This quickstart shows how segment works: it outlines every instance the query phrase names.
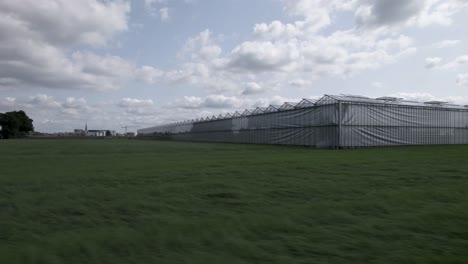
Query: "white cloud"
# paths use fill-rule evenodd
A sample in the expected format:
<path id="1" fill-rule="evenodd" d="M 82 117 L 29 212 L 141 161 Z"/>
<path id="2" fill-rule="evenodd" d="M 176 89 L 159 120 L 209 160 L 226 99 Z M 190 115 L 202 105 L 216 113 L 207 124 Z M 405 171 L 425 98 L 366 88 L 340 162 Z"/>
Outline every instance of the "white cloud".
<path id="1" fill-rule="evenodd" d="M 29 101 L 27 103 L 35 107 L 57 108 L 61 107 L 60 106 L 60 103 L 56 101 L 54 97 L 44 94 L 37 94 L 39 95 L 31 96 Z"/>
<path id="2" fill-rule="evenodd" d="M 370 1 L 361 0 L 355 14 L 357 24 L 362 27 L 377 27 L 396 28 L 406 26 L 416 26 L 423 27 L 435 24 L 447 26 L 451 24 L 453 15 L 468 7 L 468 3 L 464 0 L 396 0 L 388 1 L 384 0 Z"/>
<path id="3" fill-rule="evenodd" d="M 154 12 L 156 10 L 155 7 L 160 4 L 166 4 L 167 2 L 167 0 L 144 0 L 144 6 L 146 10 L 150 12 Z"/>
<path id="4" fill-rule="evenodd" d="M 10 97 L 0 98 L 0 111 L 8 111 L 23 110 L 35 121 L 33 122 L 36 131 L 70 131 L 78 125 L 80 126 L 85 124 L 86 120 L 101 119 L 108 118 L 106 110 L 102 108 L 103 104 L 101 104 L 97 107 L 88 104 L 84 98 L 80 98 L 68 97 L 62 100 L 50 95 L 44 94 L 39 94 L 28 97 L 24 97 L 14 98 Z M 97 127 L 99 122 L 95 122 Z"/>
<path id="5" fill-rule="evenodd" d="M 331 17 L 333 13 L 337 11 L 354 9 L 358 1 L 356 0 L 283 0 L 284 9 L 289 15 L 303 17 L 304 20 L 295 21 L 295 25 L 300 28 L 300 31 L 311 33 L 316 32 L 330 25 L 332 20 Z"/>
<path id="6" fill-rule="evenodd" d="M 390 1 L 378 0 L 379 1 L 374 1 L 367 5 L 361 5 L 356 12 L 356 20 L 358 24 L 362 26 L 391 26 L 406 22 L 424 10 L 425 5 L 425 1 L 419 0 L 394 0 Z"/>
<path id="7" fill-rule="evenodd" d="M 453 21 L 452 18 L 454 15 L 468 8 L 468 2 L 465 0 L 425 0 L 426 4 L 424 10 L 414 19 L 413 23 L 423 27 L 423 26 L 427 26 L 432 24 L 436 24 L 440 25 L 447 26 L 451 25 Z"/>
<path id="8" fill-rule="evenodd" d="M 264 42 L 252 42 L 248 41 L 241 44 L 232 51 L 232 55 L 229 62 L 229 67 L 236 70 L 259 71 L 259 72 L 266 71 L 288 71 L 293 70 L 294 62 L 299 59 L 299 54 L 294 43 L 273 43 L 268 41 Z"/>
<path id="9" fill-rule="evenodd" d="M 169 7 L 167 7 L 169 1 L 167 0 L 144 0 L 144 6 L 147 11 L 152 15 L 159 18 L 160 20 L 164 22 L 169 20 L 170 18 L 170 11 Z"/>
<path id="10" fill-rule="evenodd" d="M 64 103 L 62 103 L 62 106 L 66 108 L 75 108 L 82 109 L 87 107 L 87 101 L 83 98 L 81 98 L 67 97 Z"/>
<path id="11" fill-rule="evenodd" d="M 219 95 L 209 95 L 205 97 L 186 96 L 173 102 L 174 103 L 169 104 L 169 108 L 176 109 L 190 109 L 194 111 L 194 113 L 205 112 L 207 111 L 217 115 L 223 112 L 230 111 L 232 112 L 237 111 L 241 111 L 258 107 L 265 107 L 271 105 L 280 105 L 286 102 L 298 102 L 302 99 L 296 98 L 287 98 L 279 96 L 260 98 L 253 99 L 255 98 L 242 97 Z M 193 118 L 193 115 L 191 115 L 183 119 Z"/>
<path id="12" fill-rule="evenodd" d="M 372 87 L 376 89 L 380 89 L 383 88 L 383 84 L 380 82 L 373 82 L 371 85 Z"/>
<path id="13" fill-rule="evenodd" d="M 468 64 L 468 55 L 463 55 L 457 57 L 451 61 L 441 66 L 441 69 L 449 70 L 453 70 L 457 69 L 461 66 Z"/>
<path id="14" fill-rule="evenodd" d="M 185 59 L 197 61 L 209 61 L 218 57 L 222 52 L 222 50 L 218 43 L 222 38 L 222 36 L 214 36 L 210 30 L 206 29 L 193 37 L 189 38 L 184 44 L 181 50 L 178 54 L 179 59 Z"/>
<path id="15" fill-rule="evenodd" d="M 58 0 L 44 0 L 40 1 L 28 0 L 22 1 L 0 1 L 0 15 L 2 22 L 0 23 L 4 37 L 9 38 L 25 37 L 18 34 L 29 33 L 28 37 L 43 41 L 53 45 L 66 46 L 79 44 L 102 45 L 106 43 L 114 34 L 127 30 L 127 15 L 130 10 L 130 6 L 128 2 L 120 1 L 107 1 L 85 0 L 78 1 Z"/>
<path id="16" fill-rule="evenodd" d="M 340 0 L 328 1 L 284 0 L 285 11 L 299 19 L 291 23 L 285 24 L 280 21 L 256 24 L 253 29 L 253 39 L 240 43 L 229 52 L 224 53 L 210 31 L 206 30 L 188 40 L 179 54 L 179 58 L 186 60 L 178 70 L 171 70 L 165 74 L 166 79 L 174 83 L 186 83 L 203 87 L 211 91 L 244 91 L 249 93 L 241 83 L 250 82 L 261 82 L 275 78 L 276 83 L 289 83 L 297 88 L 308 84 L 313 80 L 329 77 L 345 78 L 364 71 L 378 68 L 382 65 L 395 62 L 401 57 L 410 54 L 416 50 L 410 37 L 392 32 L 380 31 L 365 31 L 352 28 L 345 30 L 339 30 L 326 35 L 319 32 L 330 24 L 329 18 L 335 12 L 347 10 L 348 12 L 364 2 L 358 1 L 346 1 Z M 293 74 L 295 79 L 300 79 L 302 82 L 291 82 L 290 77 L 286 73 Z M 309 23 L 314 20 L 318 23 Z"/>
<path id="17" fill-rule="evenodd" d="M 13 110 L 12 107 L 14 107 L 14 106 L 16 102 L 16 98 L 12 97 L 3 97 L 5 98 L 0 98 L 0 111 L 9 110 Z"/>
<path id="18" fill-rule="evenodd" d="M 298 25 L 294 24 L 284 24 L 280 21 L 276 20 L 269 24 L 265 23 L 257 24 L 254 27 L 254 34 L 256 38 L 269 40 L 270 39 L 285 39 L 302 35 L 302 31 L 298 27 Z"/>
<path id="19" fill-rule="evenodd" d="M 307 86 L 311 84 L 311 82 L 300 78 L 298 79 L 296 79 L 289 82 L 290 85 L 296 87 L 303 87 Z"/>
<path id="20" fill-rule="evenodd" d="M 70 55 L 69 49 L 84 45 L 99 46 L 106 45 L 115 34 L 127 30 L 127 15 L 130 10 L 129 2 L 119 1 L 103 1 L 89 0 L 77 1 L 53 0 L 37 1 L 27 0 L 26 2 L 0 1 L 0 57 L 0 86 L 5 87 L 17 87 L 74 88 L 113 89 L 118 88 L 116 75 L 124 72 L 128 64 L 124 60 L 114 56 L 102 56 L 88 52 L 76 52 Z"/>
<path id="21" fill-rule="evenodd" d="M 468 73 L 464 74 L 460 74 L 457 76 L 457 80 L 456 81 L 457 85 L 462 86 L 467 86 L 468 88 Z M 467 103 L 468 105 L 468 100 Z"/>
<path id="22" fill-rule="evenodd" d="M 442 58 L 438 57 L 429 57 L 425 59 L 425 68 L 430 69 L 434 68 L 438 66 L 442 60 Z"/>
<path id="23" fill-rule="evenodd" d="M 39 94 L 26 98 L 0 97 L 0 112 L 19 110 L 24 110 L 34 121 L 35 130 L 43 132 L 72 131 L 76 128 L 84 128 L 85 124 L 88 123 L 88 129 L 111 129 L 119 131 L 124 131 L 121 127 L 129 125 L 143 127 L 150 126 L 159 123 L 165 123 L 184 119 L 202 113 L 209 113 L 204 110 L 177 108 L 156 108 L 153 101 L 148 99 L 123 98 L 117 103 L 111 103 L 99 102 L 95 104 L 90 104 L 83 98 L 68 97 L 64 99 L 60 99 L 46 94 Z M 211 113 L 215 113 L 221 110 L 218 108 Z"/>
<path id="24" fill-rule="evenodd" d="M 242 91 L 242 95 L 247 95 L 260 94 L 265 92 L 267 90 L 263 86 L 255 82 L 248 82 L 245 86 L 245 88 L 243 92 Z"/>
<path id="25" fill-rule="evenodd" d="M 434 44 L 434 47 L 441 49 L 445 48 L 452 47 L 460 43 L 462 41 L 458 40 L 444 40 Z"/>
<path id="26" fill-rule="evenodd" d="M 160 9 L 159 10 L 159 15 L 162 21 L 168 21 L 170 17 L 169 12 L 169 8 L 165 7 Z"/>
<path id="27" fill-rule="evenodd" d="M 87 101 L 83 98 L 81 98 L 67 97 L 65 101 L 61 104 L 61 109 L 62 113 L 72 116 L 78 117 L 84 114 L 85 115 L 98 110 L 88 105 Z"/>
<path id="28" fill-rule="evenodd" d="M 376 68 L 383 64 L 390 63 L 413 50 L 411 39 L 403 35 L 392 37 L 383 38 L 378 34 L 350 31 L 337 31 L 328 36 L 308 36 L 304 39 L 295 38 L 287 42 L 283 41 L 251 41 L 245 42 L 236 47 L 231 53 L 227 67 L 235 71 L 254 72 L 300 72 L 312 79 L 317 79 L 329 76 L 344 77 L 366 70 Z"/>
<path id="29" fill-rule="evenodd" d="M 148 83 L 154 83 L 160 79 L 163 76 L 164 72 L 151 66 L 143 65 L 145 66 L 143 66 L 136 70 L 136 75 L 137 79 L 140 79 Z"/>
<path id="30" fill-rule="evenodd" d="M 131 98 L 125 97 L 127 98 L 122 98 L 118 104 L 117 103 L 118 107 L 123 108 L 126 112 L 126 113 L 134 115 L 147 115 L 152 114 L 157 111 L 154 107 L 154 102 L 150 99 L 141 99 Z"/>
<path id="31" fill-rule="evenodd" d="M 235 108 L 240 108 L 245 105 L 246 101 L 233 96 L 233 97 L 226 96 L 222 95 L 210 95 L 204 98 L 190 96 L 192 97 L 189 97 L 186 96 L 181 99 L 175 101 L 172 105 L 172 107 L 177 107 L 190 109 L 209 108 L 226 108 L 230 109 Z"/>
<path id="32" fill-rule="evenodd" d="M 403 98 L 407 100 L 420 102 L 435 101 L 442 101 L 457 104 L 463 105 L 468 104 L 468 97 L 458 96 L 434 96 L 433 94 L 425 92 L 400 92 L 390 95 L 396 97 Z"/>
<path id="33" fill-rule="evenodd" d="M 215 36 L 208 30 L 204 30 L 194 37 L 188 39 L 180 51 L 177 56 L 182 62 L 177 69 L 165 71 L 161 79 L 173 85 L 190 85 L 196 87 L 200 87 L 210 92 L 214 92 L 237 91 L 241 86 L 239 80 L 239 76 L 236 76 L 231 73 L 224 70 L 227 59 L 222 57 L 222 50 L 218 43 L 224 37 L 219 35 Z"/>
<path id="34" fill-rule="evenodd" d="M 128 98 L 122 98 L 118 105 L 121 107 L 146 107 L 153 106 L 154 104 L 154 102 L 150 99 L 140 99 L 130 98 L 126 97 Z"/>
<path id="35" fill-rule="evenodd" d="M 223 51 L 219 43 L 224 37 L 214 35 L 211 31 L 206 30 L 192 38 L 188 39 L 178 56 L 183 62 L 177 69 L 167 71 L 162 74 L 164 80 L 176 85 L 187 84 L 204 88 L 210 92 L 224 92 L 252 94 L 255 89 L 245 87 L 245 83 L 263 83 L 268 80 L 277 84 L 289 84 L 294 87 L 302 87 L 310 84 L 314 80 L 330 77 L 339 78 L 346 78 L 365 71 L 376 69 L 386 64 L 394 63 L 404 56 L 409 56 L 417 50 L 411 37 L 397 32 L 404 27 L 425 26 L 431 24 L 439 24 L 446 25 L 453 15 L 460 11 L 455 8 L 465 8 L 465 4 L 457 0 L 450 0 L 448 5 L 439 0 L 382 1 L 352 0 L 282 0 L 285 12 L 296 20 L 287 24 L 277 20 L 266 23 L 259 23 L 254 26 L 252 38 L 240 43 L 229 51 Z M 354 12 L 355 9 L 356 26 L 324 34 L 322 31 L 331 25 L 331 18 L 341 12 Z M 438 62 L 429 57 L 426 67 L 435 67 Z M 454 45 L 456 41 L 448 40 L 439 45 Z M 292 78 L 302 81 L 296 82 Z"/>
<path id="36" fill-rule="evenodd" d="M 270 105 L 281 105 L 286 102 L 293 102 L 297 103 L 301 101 L 303 99 L 299 98 L 288 98 L 280 96 L 272 96 L 274 97 L 266 98 L 259 98 L 255 100 L 251 103 L 250 108 L 261 107 L 266 107 Z"/>

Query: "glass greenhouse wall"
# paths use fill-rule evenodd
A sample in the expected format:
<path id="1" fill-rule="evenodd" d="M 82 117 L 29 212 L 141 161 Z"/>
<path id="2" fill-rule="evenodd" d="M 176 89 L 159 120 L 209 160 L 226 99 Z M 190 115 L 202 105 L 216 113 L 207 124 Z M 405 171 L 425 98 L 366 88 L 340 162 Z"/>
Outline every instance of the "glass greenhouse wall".
<path id="1" fill-rule="evenodd" d="M 240 113 L 228 114 L 181 122 L 138 130 L 138 136 L 172 140 L 263 144 L 297 145 L 324 148 L 336 148 L 411 145 L 468 144 L 468 106 L 454 105 L 436 101 L 422 103 L 409 101 L 391 97 L 383 97 L 374 99 L 358 96 L 340 96 L 327 95 L 316 101 L 305 99 L 298 103 L 285 103 L 281 106 L 260 107 Z"/>

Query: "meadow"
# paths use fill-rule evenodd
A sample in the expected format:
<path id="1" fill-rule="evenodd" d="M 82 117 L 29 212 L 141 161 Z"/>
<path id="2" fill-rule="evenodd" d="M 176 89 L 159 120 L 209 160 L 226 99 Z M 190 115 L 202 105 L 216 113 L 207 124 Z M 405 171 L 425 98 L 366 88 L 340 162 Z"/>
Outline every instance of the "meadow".
<path id="1" fill-rule="evenodd" d="M 438 146 L 382 148 L 341 150 L 321 150 L 297 147 L 127 140 L 0 140 L 0 263 L 64 263 L 71 264 L 78 263 L 283 263 L 468 263 L 468 146 Z"/>

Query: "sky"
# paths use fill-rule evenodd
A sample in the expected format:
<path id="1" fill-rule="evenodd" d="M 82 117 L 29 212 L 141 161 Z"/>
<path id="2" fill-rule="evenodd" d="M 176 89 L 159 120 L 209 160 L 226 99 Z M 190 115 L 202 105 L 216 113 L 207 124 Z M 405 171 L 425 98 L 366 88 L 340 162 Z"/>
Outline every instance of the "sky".
<path id="1" fill-rule="evenodd" d="M 440 100 L 468 106 L 468 0 L 134 0 L 130 1 L 120 0 L 1 0 L 0 5 L 0 112 L 23 110 L 33 119 L 36 131 L 45 132 L 71 131 L 76 128 L 101 129 L 124 131 L 123 126 L 131 126 L 130 131 L 150 126 L 231 112 L 306 98 L 316 98 L 326 94 L 350 94 L 372 97 L 395 96 L 418 101 Z"/>

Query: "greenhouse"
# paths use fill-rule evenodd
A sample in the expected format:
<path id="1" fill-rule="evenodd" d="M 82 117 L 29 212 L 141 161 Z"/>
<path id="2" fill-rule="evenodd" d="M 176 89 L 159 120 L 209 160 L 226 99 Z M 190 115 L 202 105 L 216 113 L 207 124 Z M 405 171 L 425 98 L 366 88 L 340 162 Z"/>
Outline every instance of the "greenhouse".
<path id="1" fill-rule="evenodd" d="M 468 144 L 468 106 L 455 105 L 440 101 L 418 102 L 404 100 L 400 98 L 388 97 L 371 98 L 351 95 L 326 95 L 317 100 L 305 99 L 299 102 L 287 102 L 282 105 L 271 105 L 267 107 L 259 107 L 233 113 L 180 122 L 138 130 L 139 136 L 172 140 L 262 144 L 298 145 L 325 148 L 337 148 L 412 145 L 462 144 Z"/>

